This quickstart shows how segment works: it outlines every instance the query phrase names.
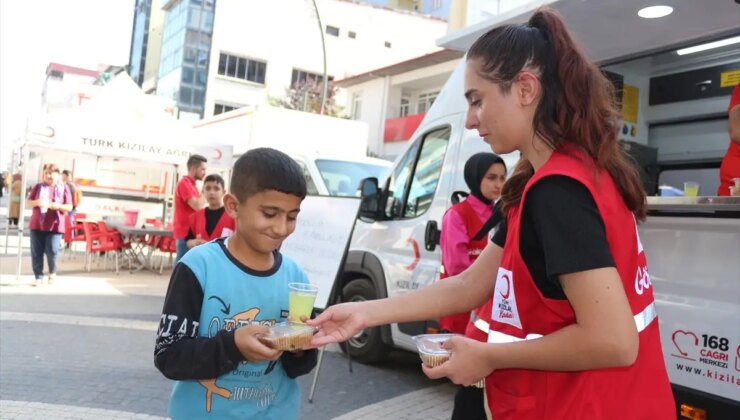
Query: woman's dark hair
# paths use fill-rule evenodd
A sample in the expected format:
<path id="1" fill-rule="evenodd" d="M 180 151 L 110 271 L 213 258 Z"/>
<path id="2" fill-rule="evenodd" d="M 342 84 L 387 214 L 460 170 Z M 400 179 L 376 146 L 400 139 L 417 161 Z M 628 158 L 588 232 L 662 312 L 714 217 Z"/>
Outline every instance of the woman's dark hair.
<path id="1" fill-rule="evenodd" d="M 614 181 L 625 203 L 638 220 L 644 220 L 646 213 L 646 196 L 636 168 L 627 158 L 618 143 L 619 117 L 612 85 L 595 64 L 589 60 L 576 44 L 558 12 L 548 8 L 539 8 L 526 24 L 512 24 L 494 28 L 476 40 L 468 52 L 467 60 L 479 60 L 481 64 L 480 76 L 497 84 L 503 93 L 507 93 L 517 75 L 526 69 L 538 74 L 542 89 L 541 97 L 534 116 L 534 131 L 554 149 L 560 151 L 565 144 L 573 145 L 593 158 L 598 170 L 606 170 Z M 502 189 L 503 212 L 519 203 L 525 185 L 534 173 L 531 163 L 522 158 Z"/>

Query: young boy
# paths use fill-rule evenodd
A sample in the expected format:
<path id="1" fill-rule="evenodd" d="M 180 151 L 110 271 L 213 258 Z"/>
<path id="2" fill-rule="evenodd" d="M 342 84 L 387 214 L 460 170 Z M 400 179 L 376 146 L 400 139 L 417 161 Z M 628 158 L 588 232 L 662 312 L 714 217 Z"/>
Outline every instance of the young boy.
<path id="1" fill-rule="evenodd" d="M 203 192 L 208 205 L 204 208 L 197 211 L 190 216 L 190 229 L 186 238 L 188 249 L 208 242 L 214 239 L 230 236 L 235 230 L 235 222 L 233 218 L 225 212 L 223 201 L 225 190 L 225 183 L 222 177 L 217 174 L 211 174 L 204 179 Z"/>
<path id="2" fill-rule="evenodd" d="M 268 326 L 287 319 L 289 282 L 308 282 L 306 275 L 294 262 L 277 251 L 283 241 L 294 231 L 301 203 L 306 194 L 306 182 L 301 169 L 289 156 L 273 149 L 262 148 L 249 151 L 235 162 L 229 192 L 224 198 L 226 212 L 236 220 L 236 231 L 229 237 L 216 240 L 191 249 L 175 267 L 165 299 L 154 355 L 156 367 L 168 378 L 176 380 L 170 399 L 169 414 L 174 420 L 186 418 L 296 419 L 299 407 L 299 386 L 293 378 L 308 373 L 316 364 L 316 350 L 282 353 L 265 346 L 259 339 L 259 335 L 269 333 Z"/>

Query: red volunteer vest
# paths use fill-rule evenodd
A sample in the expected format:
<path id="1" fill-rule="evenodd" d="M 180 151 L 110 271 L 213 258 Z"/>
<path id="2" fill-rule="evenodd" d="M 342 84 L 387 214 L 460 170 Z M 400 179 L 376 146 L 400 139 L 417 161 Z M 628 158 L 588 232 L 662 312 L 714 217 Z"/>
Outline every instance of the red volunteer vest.
<path id="1" fill-rule="evenodd" d="M 549 160 L 526 184 L 520 204 L 509 212 L 507 220 L 507 236 L 493 296 L 486 306 L 493 309 L 483 318 L 491 325 L 488 342 L 509 342 L 547 335 L 576 322 L 575 314 L 568 301 L 545 298 L 536 286 L 520 253 L 520 226 L 523 206 L 529 188 L 540 179 L 554 175 L 566 175 L 584 184 L 592 194 L 605 225 L 607 240 L 639 331 L 640 345 L 636 362 L 630 367 L 571 372 L 541 371 L 522 369 L 507 369 L 495 371 L 486 378 L 485 390 L 490 410 L 495 420 L 518 419 L 607 419 L 622 418 L 658 420 L 675 418 L 675 408 L 662 353 L 653 293 L 645 256 L 640 242 L 634 217 L 624 203 L 611 177 L 605 172 L 596 172 L 593 160 L 578 151 L 572 156 L 555 151 Z"/>
<path id="2" fill-rule="evenodd" d="M 468 237 L 471 238 L 468 244 L 468 253 L 472 260 L 476 260 L 487 244 L 487 237 L 476 241 L 472 239 L 479 231 L 482 228 L 484 221 L 480 220 L 478 215 L 466 199 L 465 200 L 451 207 L 448 211 L 453 211 L 457 213 L 461 216 L 466 226 Z M 439 323 L 441 329 L 449 331 L 453 333 L 464 334 L 469 323 L 470 319 L 470 312 L 452 315 L 440 318 Z M 447 268 L 443 266 L 443 273 L 440 274 L 440 280 L 449 277 Z"/>
<path id="3" fill-rule="evenodd" d="M 235 231 L 235 221 L 225 212 L 224 212 L 210 235 L 207 233 L 206 226 L 205 208 L 203 208 L 194 213 L 191 217 L 191 227 L 195 236 L 200 235 L 200 238 L 206 241 L 210 241 L 224 236 L 228 236 Z"/>

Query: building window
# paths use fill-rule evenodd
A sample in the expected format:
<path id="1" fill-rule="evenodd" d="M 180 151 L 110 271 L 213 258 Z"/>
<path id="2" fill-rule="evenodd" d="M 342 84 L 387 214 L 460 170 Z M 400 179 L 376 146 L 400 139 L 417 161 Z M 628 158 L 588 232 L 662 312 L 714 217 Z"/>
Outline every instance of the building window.
<path id="1" fill-rule="evenodd" d="M 216 103 L 214 107 L 214 116 L 223 113 L 238 109 L 238 108 L 239 107 L 222 104 Z"/>
<path id="2" fill-rule="evenodd" d="M 320 82 L 323 81 L 323 75 L 317 73 L 309 72 L 297 69 L 293 69 L 291 83 L 291 87 L 294 87 L 298 84 L 305 83 L 309 81 L 316 81 Z M 330 82 L 334 80 L 333 76 L 329 75 L 328 79 Z"/>
<path id="3" fill-rule="evenodd" d="M 410 106 L 410 102 L 409 98 L 401 98 L 401 100 L 399 110 L 399 117 L 404 117 L 409 115 Z"/>
<path id="4" fill-rule="evenodd" d="M 326 33 L 329 35 L 337 37 L 339 36 L 339 28 L 328 25 L 326 27 Z"/>
<path id="5" fill-rule="evenodd" d="M 352 119 L 357 120 L 359 120 L 361 116 L 362 99 L 361 92 L 357 92 L 352 95 Z"/>
<path id="6" fill-rule="evenodd" d="M 348 33 L 348 37 L 352 39 L 356 39 L 356 32 L 350 31 Z"/>
<path id="7" fill-rule="evenodd" d="M 437 90 L 436 92 L 432 92 L 421 94 L 419 95 L 417 109 L 417 113 L 425 113 L 430 109 L 439 93 Z"/>
<path id="8" fill-rule="evenodd" d="M 52 70 L 50 73 L 49 78 L 55 80 L 63 80 L 64 73 L 63 73 L 60 71 L 56 70 Z"/>
<path id="9" fill-rule="evenodd" d="M 221 53 L 219 58 L 218 73 L 220 75 L 237 78 L 261 84 L 265 84 L 266 63 L 259 61 L 242 57 Z"/>
<path id="10" fill-rule="evenodd" d="M 442 0 L 433 0 L 432 3 L 432 10 L 439 10 L 441 7 L 442 9 Z"/>
<path id="11" fill-rule="evenodd" d="M 386 48 L 391 48 L 391 42 L 385 41 L 384 45 L 385 45 Z"/>

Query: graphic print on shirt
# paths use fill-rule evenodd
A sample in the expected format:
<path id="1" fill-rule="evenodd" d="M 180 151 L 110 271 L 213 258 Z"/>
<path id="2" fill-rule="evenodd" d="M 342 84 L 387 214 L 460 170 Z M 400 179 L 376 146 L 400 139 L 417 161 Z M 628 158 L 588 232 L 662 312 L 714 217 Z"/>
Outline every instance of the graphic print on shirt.
<path id="1" fill-rule="evenodd" d="M 513 280 L 513 274 L 510 270 L 500 267 L 498 271 L 497 276 L 494 293 L 494 297 L 492 309 L 492 319 L 496 321 L 514 326 L 521 329 L 522 327 L 518 311 Z"/>
<path id="2" fill-rule="evenodd" d="M 647 261 L 639 235 L 636 220 L 635 221 L 635 230 L 638 253 L 638 265 L 634 283 L 635 292 L 639 295 L 642 295 L 646 290 L 650 288 L 652 284 L 647 267 Z"/>
<path id="3" fill-rule="evenodd" d="M 236 387 L 232 390 L 221 387 L 217 384 L 217 378 L 212 379 L 198 381 L 206 390 L 205 397 L 205 402 L 206 412 L 211 412 L 213 397 L 215 395 L 226 399 L 239 400 L 256 400 L 259 407 L 265 407 L 271 404 L 276 398 L 276 393 L 269 384 L 265 385 L 261 388 L 249 387 Z M 277 320 L 258 320 L 256 319 L 260 312 L 260 308 L 251 308 L 245 311 L 239 312 L 232 316 L 228 316 L 232 305 L 226 303 L 223 299 L 217 296 L 212 296 L 208 299 L 214 299 L 219 301 L 223 306 L 222 312 L 227 315 L 224 319 L 217 316 L 213 316 L 209 324 L 208 333 L 210 337 L 214 337 L 219 330 L 233 331 L 238 328 L 253 324 L 258 324 L 268 326 L 276 325 Z M 269 364 L 267 368 L 262 374 L 266 375 L 271 372 L 277 362 L 275 361 Z M 247 360 L 240 363 L 247 364 Z"/>

